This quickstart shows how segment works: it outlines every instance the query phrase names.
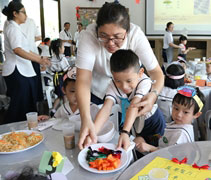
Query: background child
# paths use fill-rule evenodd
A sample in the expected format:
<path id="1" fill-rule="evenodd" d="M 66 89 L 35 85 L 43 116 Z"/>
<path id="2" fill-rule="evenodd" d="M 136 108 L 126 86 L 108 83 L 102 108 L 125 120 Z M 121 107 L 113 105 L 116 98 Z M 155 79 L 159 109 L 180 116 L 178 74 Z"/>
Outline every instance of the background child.
<path id="1" fill-rule="evenodd" d="M 75 92 L 76 71 L 76 70 L 75 66 L 74 68 L 69 69 L 68 71 L 64 73 L 63 80 L 64 80 L 62 89 L 64 96 L 65 94 L 68 101 L 60 106 L 56 112 L 55 111 L 54 117 L 57 118 L 68 119 L 70 116 L 75 114 L 75 115 L 79 114 L 78 106 L 77 104 Z M 41 115 L 38 120 L 46 120 L 50 118 L 49 116 Z"/>
<path id="2" fill-rule="evenodd" d="M 164 133 L 165 123 L 164 117 L 155 104 L 151 111 L 144 116 L 136 118 L 138 113 L 138 108 L 126 108 L 132 103 L 136 103 L 141 101 L 142 97 L 150 91 L 152 82 L 144 73 L 144 69 L 140 68 L 139 59 L 137 55 L 133 51 L 129 50 L 119 50 L 112 54 L 110 61 L 110 65 L 111 71 L 113 78 L 108 88 L 103 106 L 98 113 L 95 120 L 95 128 L 97 133 L 99 132 L 103 125 L 108 119 L 113 105 L 116 104 L 120 104 L 122 112 L 122 117 L 120 125 L 124 127 L 120 131 L 120 135 L 118 144 L 118 148 L 122 147 L 126 150 L 130 145 L 130 138 L 129 140 L 130 131 L 133 125 L 135 120 L 136 121 L 134 126 L 137 133 L 145 139 L 149 140 L 150 138 L 156 134 L 162 135 Z M 126 117 L 124 116 L 126 111 Z"/>
<path id="3" fill-rule="evenodd" d="M 159 143 L 159 147 L 161 148 L 173 145 L 191 142 L 195 141 L 194 140 L 194 134 L 193 127 L 192 123 L 194 119 L 198 118 L 201 114 L 202 109 L 205 103 L 204 95 L 202 93 L 199 89 L 191 86 L 183 86 L 178 88 L 177 93 L 174 97 L 173 102 L 172 116 L 173 122 L 169 123 L 165 129 L 165 133 L 164 133 L 163 137 L 160 138 Z M 147 144 L 148 143 L 142 143 L 142 145 L 140 149 L 142 149 L 142 152 L 148 151 L 149 152 L 156 150 L 157 148 Z"/>
<path id="4" fill-rule="evenodd" d="M 43 56 L 47 57 L 51 57 L 51 52 L 49 48 L 51 44 L 51 42 L 50 37 L 49 39 L 48 37 L 44 39 L 42 43 L 38 46 L 38 48 L 40 51 L 40 55 Z"/>
<path id="5" fill-rule="evenodd" d="M 186 61 L 186 54 L 190 51 L 195 49 L 197 48 L 193 47 L 186 48 L 187 41 L 187 37 L 183 35 L 181 35 L 179 39 L 179 44 L 180 42 L 179 46 L 182 47 L 178 49 L 178 56 L 180 56 L 184 58 Z"/>
<path id="6" fill-rule="evenodd" d="M 64 73 L 63 80 L 64 80 L 62 89 L 63 93 L 66 97 L 67 98 L 67 102 L 63 103 L 57 110 L 54 115 L 55 118 L 68 119 L 72 116 L 75 115 L 79 115 L 79 111 L 78 106 L 76 99 L 76 90 L 75 86 L 76 82 L 76 67 L 72 67 L 74 68 L 70 68 L 67 72 Z M 91 107 L 90 107 L 93 117 L 96 115 L 96 111 L 98 111 L 98 109 L 96 109 L 96 105 L 92 104 L 91 103 Z M 49 119 L 51 117 L 44 115 L 42 115 L 38 117 L 39 122 L 40 121 Z"/>
<path id="7" fill-rule="evenodd" d="M 53 52 L 53 55 L 51 60 L 51 64 L 52 64 L 50 68 L 51 72 L 54 73 L 54 78 L 53 76 L 55 91 L 55 93 L 58 97 L 55 101 L 52 109 L 50 115 L 53 116 L 56 111 L 56 110 L 64 96 L 62 90 L 63 80 L 63 76 L 64 72 L 68 70 L 69 66 L 69 64 L 63 53 L 64 53 L 64 47 L 63 43 L 61 39 L 56 39 L 51 42 L 51 48 Z"/>
<path id="8" fill-rule="evenodd" d="M 211 58 L 209 58 L 208 60 L 207 58 L 206 65 L 207 78 L 207 82 L 211 82 Z"/>
<path id="9" fill-rule="evenodd" d="M 172 63 L 167 67 L 166 72 L 164 84 L 164 86 L 160 94 L 159 94 L 157 102 L 158 106 L 163 113 L 165 118 L 166 122 L 171 122 L 171 120 L 172 102 L 173 98 L 177 92 L 177 88 L 184 85 L 184 79 L 185 73 L 184 69 L 180 64 Z"/>

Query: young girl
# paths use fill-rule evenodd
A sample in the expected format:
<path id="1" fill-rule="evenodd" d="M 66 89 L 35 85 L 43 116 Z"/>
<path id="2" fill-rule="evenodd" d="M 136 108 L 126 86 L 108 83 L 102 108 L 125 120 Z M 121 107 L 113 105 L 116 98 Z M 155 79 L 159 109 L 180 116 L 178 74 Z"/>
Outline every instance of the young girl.
<path id="1" fill-rule="evenodd" d="M 185 72 L 183 67 L 179 64 L 173 63 L 168 66 L 166 70 L 166 74 L 165 78 L 164 87 L 158 97 L 158 101 L 157 102 L 158 106 L 163 113 L 166 120 L 166 122 L 171 122 L 171 120 L 170 115 L 171 117 L 172 102 L 173 98 L 177 92 L 177 90 L 176 90 L 179 86 L 183 86 L 184 84 L 184 80 Z"/>
<path id="2" fill-rule="evenodd" d="M 187 37 L 183 35 L 181 35 L 179 39 L 179 44 L 180 42 L 179 46 L 180 48 L 178 50 L 178 56 L 183 57 L 186 61 L 186 56 L 189 51 L 196 49 L 197 48 L 193 47 L 186 48 L 187 41 Z"/>
<path id="3" fill-rule="evenodd" d="M 182 86 L 177 89 L 177 93 L 174 97 L 173 101 L 172 118 L 173 122 L 170 123 L 166 126 L 164 134 L 160 139 L 159 142 L 159 148 L 167 147 L 167 146 L 185 143 L 192 142 L 194 141 L 194 133 L 192 123 L 193 120 L 199 117 L 202 113 L 202 109 L 205 103 L 204 95 L 202 93 L 199 89 L 191 86 Z M 143 142 L 139 148 L 143 152 L 151 152 L 157 150 L 158 148 Z"/>
<path id="4" fill-rule="evenodd" d="M 61 39 L 56 39 L 51 42 L 51 48 L 53 52 L 53 55 L 51 61 L 52 65 L 51 65 L 50 69 L 54 74 L 54 81 L 55 93 L 58 97 L 55 101 L 52 109 L 50 115 L 53 116 L 56 111 L 57 108 L 60 102 L 60 100 L 62 100 L 64 95 L 63 94 L 62 90 L 63 80 L 63 76 L 64 72 L 68 70 L 69 66 L 69 64 L 63 53 L 64 53 L 64 47 L 63 43 Z"/>

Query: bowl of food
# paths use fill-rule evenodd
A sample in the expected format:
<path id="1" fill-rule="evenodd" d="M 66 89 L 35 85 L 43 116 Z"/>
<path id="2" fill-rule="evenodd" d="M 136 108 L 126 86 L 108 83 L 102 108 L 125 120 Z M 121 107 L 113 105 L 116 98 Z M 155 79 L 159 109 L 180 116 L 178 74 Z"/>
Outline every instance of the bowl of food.
<path id="1" fill-rule="evenodd" d="M 115 134 L 115 132 L 114 123 L 111 121 L 107 121 L 104 126 L 98 134 L 97 136 L 98 142 L 99 142 L 103 143 L 108 142 L 112 140 Z"/>

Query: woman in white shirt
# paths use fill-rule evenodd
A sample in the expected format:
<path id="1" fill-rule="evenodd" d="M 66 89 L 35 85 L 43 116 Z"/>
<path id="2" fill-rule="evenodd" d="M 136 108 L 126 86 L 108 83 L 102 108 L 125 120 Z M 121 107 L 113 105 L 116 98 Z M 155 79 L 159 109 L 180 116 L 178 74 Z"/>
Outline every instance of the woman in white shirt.
<path id="1" fill-rule="evenodd" d="M 113 53 L 119 49 L 132 49 L 139 57 L 141 65 L 143 63 L 151 79 L 156 81 L 152 86 L 151 92 L 148 93 L 139 104 L 133 106 L 141 107 L 139 115 L 143 115 L 151 110 L 157 98 L 158 93 L 160 92 L 163 86 L 164 80 L 163 74 L 155 56 L 145 35 L 137 25 L 130 23 L 129 15 L 126 8 L 120 4 L 115 2 L 113 3 L 105 3 L 98 13 L 96 24 L 89 25 L 86 30 L 81 33 L 81 38 L 79 42 L 77 58 L 76 64 L 77 68 L 77 77 L 76 86 L 77 90 L 76 92 L 81 116 L 82 124 L 80 135 L 79 146 L 81 150 L 86 145 L 85 140 L 86 136 L 90 135 L 92 142 L 96 142 L 96 134 L 90 114 L 90 100 L 95 103 L 103 103 L 103 99 L 112 76 L 111 74 L 109 65 L 110 57 Z"/>
<path id="2" fill-rule="evenodd" d="M 181 47 L 175 44 L 174 45 L 174 41 L 173 38 L 172 33 L 174 29 L 174 24 L 172 22 L 168 22 L 166 26 L 163 42 L 163 46 L 162 55 L 165 63 L 171 63 L 173 60 L 173 48 L 179 48 Z"/>
<path id="3" fill-rule="evenodd" d="M 8 24 L 5 29 L 4 33 L 5 41 L 5 55 L 6 59 L 3 65 L 3 70 L 2 75 L 4 76 L 7 86 L 7 94 L 10 98 L 10 106 L 9 106 L 6 118 L 6 123 L 25 120 L 26 118 L 25 113 L 32 111 L 36 111 L 36 87 L 35 78 L 36 74 L 33 68 L 31 60 L 45 66 L 50 64 L 50 61 L 46 58 L 42 58 L 36 54 L 30 51 L 27 38 L 20 28 L 20 24 L 24 23 L 26 20 L 26 12 L 24 6 L 19 2 L 11 1 L 8 6 L 3 9 L 2 13 L 7 16 Z"/>

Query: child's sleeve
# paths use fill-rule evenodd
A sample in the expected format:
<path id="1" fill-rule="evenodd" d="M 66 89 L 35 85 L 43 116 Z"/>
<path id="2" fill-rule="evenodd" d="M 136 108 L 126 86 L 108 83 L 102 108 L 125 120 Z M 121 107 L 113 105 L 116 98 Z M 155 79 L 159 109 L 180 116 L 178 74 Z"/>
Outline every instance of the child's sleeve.
<path id="1" fill-rule="evenodd" d="M 115 92 L 116 87 L 115 89 L 114 85 L 112 81 L 108 87 L 105 97 L 105 99 L 109 99 L 113 100 L 114 104 L 118 104 L 118 98 Z"/>
<path id="2" fill-rule="evenodd" d="M 144 74 L 143 73 L 143 78 L 139 83 L 136 88 L 136 90 L 134 96 L 136 97 L 143 98 L 143 96 L 144 96 L 150 91 L 152 84 L 152 82 L 150 78 L 149 78 Z"/>

